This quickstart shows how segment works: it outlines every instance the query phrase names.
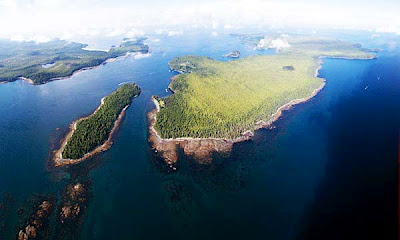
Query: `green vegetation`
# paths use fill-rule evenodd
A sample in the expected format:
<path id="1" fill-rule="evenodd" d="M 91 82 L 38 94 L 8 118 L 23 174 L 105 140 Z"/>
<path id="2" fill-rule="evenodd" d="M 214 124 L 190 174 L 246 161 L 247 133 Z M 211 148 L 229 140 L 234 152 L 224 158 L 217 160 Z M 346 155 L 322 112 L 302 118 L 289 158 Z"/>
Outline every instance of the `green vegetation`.
<path id="1" fill-rule="evenodd" d="M 79 121 L 73 134 L 69 140 L 63 152 L 63 158 L 70 159 L 77 159 L 82 157 L 87 153 L 93 150 L 98 146 L 104 143 L 108 137 L 113 127 L 116 120 L 124 107 L 130 104 L 133 97 L 140 94 L 140 88 L 134 84 L 124 84 L 119 88 L 104 99 L 104 104 L 100 107 L 96 113 L 85 119 Z"/>
<path id="2" fill-rule="evenodd" d="M 287 40 L 290 45 L 289 48 L 280 49 L 280 54 L 297 54 L 308 55 L 317 57 L 321 56 L 332 57 L 360 58 L 361 59 L 372 58 L 376 56 L 373 52 L 379 51 L 379 49 L 371 49 L 363 48 L 361 43 L 352 43 L 344 41 L 322 37 L 293 34 L 287 35 L 271 34 L 267 36 L 263 34 L 231 34 L 231 36 L 239 38 L 245 44 L 247 44 L 257 48 L 261 39 L 264 39 L 266 47 L 274 40 L 279 38 Z"/>
<path id="3" fill-rule="evenodd" d="M 33 80 L 34 84 L 42 84 L 47 82 L 54 78 L 65 77 L 72 75 L 76 71 L 84 68 L 97 66 L 101 64 L 107 59 L 122 56 L 129 52 L 140 52 L 144 53 L 148 52 L 148 46 L 143 44 L 144 38 L 134 40 L 125 40 L 119 47 L 111 48 L 109 52 L 82 50 L 88 45 L 79 43 L 57 40 L 45 43 L 25 42 L 15 42 L 3 40 L 0 41 L 0 82 L 9 81 L 14 81 L 22 77 Z M 54 64 L 49 67 L 42 67 L 47 64 Z"/>
<path id="4" fill-rule="evenodd" d="M 291 47 L 283 50 L 281 54 L 286 54 L 307 55 L 316 57 L 323 56 L 328 57 L 332 57 L 362 59 L 374 58 L 376 55 L 369 50 L 370 49 L 363 48 L 361 44 L 354 44 L 349 42 L 338 40 L 334 40 L 320 37 L 316 38 L 300 36 L 290 36 L 286 38 L 291 46 Z"/>
<path id="5" fill-rule="evenodd" d="M 153 96 L 153 97 L 158 103 L 160 108 L 164 108 L 165 106 L 165 102 L 161 97 L 157 96 Z"/>
<path id="6" fill-rule="evenodd" d="M 238 60 L 225 62 L 217 61 L 206 57 L 190 56 L 175 58 L 170 63 L 171 69 L 184 73 L 173 78 L 170 87 L 175 93 L 164 99 L 165 105 L 158 114 L 155 127 L 162 138 L 192 137 L 197 138 L 206 138 L 211 137 L 232 139 L 238 137 L 247 130 L 253 130 L 259 120 L 268 121 L 278 108 L 294 99 L 306 98 L 310 96 L 314 90 L 320 87 L 324 80 L 314 77 L 315 71 L 319 64 L 318 56 L 370 58 L 375 56 L 358 47 L 346 42 L 315 39 L 303 39 L 290 40 L 291 47 L 282 51 L 275 55 L 259 56 L 254 56 Z"/>

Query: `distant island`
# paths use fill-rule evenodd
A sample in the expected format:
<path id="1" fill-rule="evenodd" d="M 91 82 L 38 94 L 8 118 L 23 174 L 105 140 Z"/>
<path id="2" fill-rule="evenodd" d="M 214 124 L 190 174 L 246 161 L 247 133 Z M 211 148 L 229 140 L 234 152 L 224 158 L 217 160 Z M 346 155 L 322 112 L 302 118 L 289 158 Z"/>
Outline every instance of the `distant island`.
<path id="1" fill-rule="evenodd" d="M 228 58 L 239 58 L 241 54 L 240 53 L 239 51 L 233 51 L 224 55 L 223 56 L 223 57 Z"/>
<path id="2" fill-rule="evenodd" d="M 0 40 L 0 83 L 14 81 L 20 79 L 27 81 L 33 84 L 43 84 L 50 81 L 64 78 L 69 76 L 78 71 L 98 66 L 110 59 L 113 59 L 125 55 L 129 52 L 147 53 L 149 49 L 144 43 L 145 38 L 132 39 L 124 39 L 123 43 L 118 47 L 111 48 L 108 52 L 102 51 L 97 51 L 83 50 L 88 45 L 60 40 L 54 40 L 46 43 L 24 42 L 19 42 Z"/>
<path id="3" fill-rule="evenodd" d="M 59 149 L 55 151 L 53 159 L 56 166 L 60 166 L 78 163 L 100 152 L 108 149 L 112 144 L 111 139 L 116 129 L 119 125 L 125 113 L 133 98 L 138 96 L 141 91 L 139 87 L 136 84 L 133 83 L 129 84 L 124 84 L 108 96 L 102 99 L 101 103 L 94 113 L 87 117 L 79 119 L 71 124 L 70 130 L 67 135 L 63 140 Z"/>
<path id="4" fill-rule="evenodd" d="M 280 36 L 279 40 L 256 36 L 242 35 L 243 39 L 260 47 L 276 48 L 278 54 L 252 56 L 235 61 L 221 62 L 207 57 L 193 56 L 187 56 L 175 58 L 169 63 L 171 69 L 183 73 L 171 79 L 170 88 L 175 94 L 165 98 L 153 97 L 158 109 L 149 114 L 151 122 L 150 129 L 150 140 L 157 151 L 161 151 L 167 162 L 172 164 L 177 160 L 176 145 L 181 146 L 185 153 L 200 157 L 209 157 L 212 151 L 222 152 L 230 150 L 233 143 L 250 139 L 253 135 L 253 131 L 259 128 L 268 127 L 281 116 L 282 111 L 289 109 L 293 105 L 306 101 L 317 94 L 325 86 L 325 80 L 317 77 L 323 57 L 358 59 L 372 59 L 377 56 L 359 45 L 337 40 L 303 36 Z M 162 106 L 158 103 L 162 100 Z"/>

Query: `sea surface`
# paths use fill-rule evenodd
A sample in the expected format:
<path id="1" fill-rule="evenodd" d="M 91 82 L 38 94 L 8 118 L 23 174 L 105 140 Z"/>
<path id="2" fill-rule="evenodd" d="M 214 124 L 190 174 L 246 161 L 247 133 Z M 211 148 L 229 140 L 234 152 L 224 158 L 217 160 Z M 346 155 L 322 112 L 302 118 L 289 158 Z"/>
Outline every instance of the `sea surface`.
<path id="1" fill-rule="evenodd" d="M 190 54 L 207 56 L 227 62 L 221 55 L 238 49 L 243 57 L 258 54 L 273 54 L 272 51 L 259 51 L 224 32 L 215 37 L 209 33 L 186 33 L 177 36 L 151 35 L 146 43 L 150 45 L 151 53 L 122 58 L 94 69 L 77 73 L 70 78 L 36 86 L 20 81 L 0 85 L 0 202 L 4 203 L 0 219 L 0 239 L 13 239 L 29 216 L 20 209 L 32 209 L 38 196 L 55 198 L 59 202 L 67 185 L 79 181 L 86 182 L 90 192 L 89 201 L 74 229 L 71 239 L 318 239 L 397 239 L 398 166 L 400 119 L 400 40 L 398 36 L 383 34 L 377 37 L 368 32 L 324 32 L 333 37 L 363 43 L 365 47 L 383 49 L 375 60 L 324 59 L 319 75 L 326 79 L 326 86 L 315 98 L 284 113 L 281 119 L 274 124 L 274 128 L 257 131 L 253 140 L 236 144 L 230 157 L 214 155 L 212 164 L 201 164 L 181 154 L 176 171 L 171 171 L 149 147 L 146 113 L 155 108 L 150 100 L 152 95 L 166 96 L 172 94 L 167 89 L 170 79 L 175 73 L 169 71 L 168 62 L 174 57 Z M 84 163 L 68 169 L 54 169 L 49 162 L 50 154 L 75 119 L 90 114 L 99 104 L 101 98 L 109 94 L 125 82 L 136 82 L 142 89 L 141 95 L 133 100 L 111 149 Z M 57 212 L 52 215 L 51 239 L 60 239 L 56 230 L 59 226 Z"/>

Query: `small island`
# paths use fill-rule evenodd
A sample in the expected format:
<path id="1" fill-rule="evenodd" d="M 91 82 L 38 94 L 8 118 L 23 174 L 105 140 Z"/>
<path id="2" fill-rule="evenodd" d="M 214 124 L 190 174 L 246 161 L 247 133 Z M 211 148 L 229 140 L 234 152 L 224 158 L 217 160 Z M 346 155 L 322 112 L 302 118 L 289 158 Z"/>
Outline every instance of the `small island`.
<path id="1" fill-rule="evenodd" d="M 239 51 L 233 51 L 224 55 L 223 56 L 223 57 L 228 58 L 239 58 L 241 54 L 240 53 Z"/>
<path id="2" fill-rule="evenodd" d="M 111 60 L 125 55 L 132 52 L 142 53 L 146 53 L 150 50 L 144 43 L 145 38 L 140 38 L 136 39 L 124 39 L 121 45 L 118 47 L 111 48 L 108 52 L 104 51 L 97 51 L 83 50 L 88 45 L 60 40 L 54 40 L 46 43 L 26 42 L 17 42 L 4 40 L 0 40 L 0 83 L 9 82 L 21 79 L 33 84 L 43 84 L 50 81 L 66 78 L 79 71 L 84 70 L 98 66 Z"/>
<path id="3" fill-rule="evenodd" d="M 176 145 L 180 146 L 186 154 L 204 158 L 210 157 L 212 152 L 229 152 L 234 143 L 251 139 L 256 129 L 268 127 L 281 116 L 282 112 L 289 109 L 296 104 L 304 102 L 316 95 L 325 86 L 325 80 L 317 77 L 323 57 L 355 59 L 372 59 L 377 56 L 358 45 L 338 40 L 301 36 L 289 37 L 285 36 L 285 40 L 272 42 L 274 47 L 280 42 L 285 42 L 285 47 L 278 50 L 275 55 L 261 55 L 253 56 L 234 61 L 222 62 L 207 57 L 193 56 L 187 56 L 175 58 L 169 63 L 171 69 L 181 73 L 171 79 L 170 88 L 175 94 L 162 99 L 154 96 L 153 101 L 157 104 L 157 109 L 149 114 L 150 122 L 150 140 L 157 151 L 162 152 L 165 159 L 171 165 L 177 160 Z M 262 41 L 252 36 L 244 36 L 245 41 Z M 267 39 L 263 39 L 263 45 L 270 46 Z"/>
<path id="4" fill-rule="evenodd" d="M 71 124 L 70 130 L 66 136 L 61 142 L 61 146 L 58 150 L 54 151 L 53 159 L 56 166 L 63 166 L 77 163 L 89 158 L 98 153 L 106 150 L 110 148 L 112 143 L 111 139 L 114 133 L 121 122 L 126 110 L 129 106 L 133 98 L 138 96 L 141 91 L 139 87 L 133 83 L 124 84 L 108 96 L 102 99 L 100 106 L 96 109 L 94 113 L 87 117 L 81 118 Z"/>

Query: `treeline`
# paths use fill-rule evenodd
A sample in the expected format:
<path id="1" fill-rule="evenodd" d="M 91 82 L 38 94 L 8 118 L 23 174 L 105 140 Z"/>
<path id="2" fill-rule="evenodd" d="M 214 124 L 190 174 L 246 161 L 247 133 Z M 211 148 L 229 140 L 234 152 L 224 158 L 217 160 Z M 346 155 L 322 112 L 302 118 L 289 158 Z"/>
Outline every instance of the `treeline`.
<path id="1" fill-rule="evenodd" d="M 79 122 L 72 136 L 69 140 L 63 152 L 63 158 L 70 159 L 77 159 L 82 157 L 87 153 L 93 150 L 98 146 L 104 143 L 107 139 L 113 127 L 116 120 L 124 107 L 130 104 L 133 97 L 139 95 L 141 90 L 136 84 L 124 84 L 119 88 L 104 99 L 104 103 L 96 113 L 88 118 Z"/>
<path id="2" fill-rule="evenodd" d="M 302 99 L 310 96 L 316 88 L 321 87 L 322 80 L 314 77 L 315 71 L 319 64 L 319 56 L 359 58 L 363 59 L 375 56 L 365 51 L 361 46 L 338 40 L 329 40 L 311 37 L 297 36 L 288 37 L 291 47 L 281 51 L 275 55 L 253 56 L 232 61 L 223 62 L 200 56 L 187 56 L 175 58 L 169 63 L 172 70 L 184 73 L 174 78 L 170 87 L 175 93 L 165 99 L 165 107 L 161 109 L 157 116 L 156 129 L 163 138 L 177 138 L 182 137 L 205 138 L 213 137 L 220 138 L 235 138 L 240 136 L 244 131 L 254 129 L 255 125 L 259 120 L 268 121 L 278 108 L 294 99 Z M 257 44 L 265 35 L 236 35 L 245 42 Z"/>
<path id="3" fill-rule="evenodd" d="M 170 86 L 174 94 L 164 99 L 165 105 L 157 115 L 157 120 L 155 128 L 162 138 L 178 138 L 182 137 L 205 138 L 215 137 L 233 139 L 238 137 L 247 130 L 254 129 L 256 123 L 260 120 L 268 121 L 278 108 L 292 100 L 309 96 L 313 91 L 321 85 L 322 80 L 312 77 L 317 66 L 313 58 L 299 56 L 255 56 L 235 61 L 221 62 L 202 57 L 193 57 L 175 58 L 170 64 L 173 69 L 183 66 L 197 66 L 191 72 L 182 74 L 174 78 Z M 293 70 L 288 72 L 287 68 Z"/>
<path id="4" fill-rule="evenodd" d="M 206 64 L 210 62 L 216 62 L 216 61 L 208 57 L 200 56 L 184 56 L 182 57 L 177 57 L 171 60 L 169 63 L 170 68 L 175 71 L 183 73 L 188 73 L 195 72 L 199 74 L 205 75 L 211 71 L 210 64 Z"/>
<path id="5" fill-rule="evenodd" d="M 1 44 L 7 45 L 7 43 L 0 41 L 0 50 L 5 50 L 0 53 L 0 81 L 14 81 L 21 77 L 25 77 L 31 79 L 36 84 L 42 84 L 47 82 L 54 78 L 70 76 L 75 71 L 85 68 L 97 66 L 103 63 L 106 59 L 119 57 L 124 55 L 128 52 L 135 52 L 148 53 L 148 46 L 143 43 L 144 38 L 133 41 L 126 41 L 118 47 L 112 48 L 109 52 L 97 51 L 92 51 L 82 50 L 87 45 L 76 43 L 69 43 L 65 41 L 54 41 L 46 43 L 37 44 L 27 43 L 13 43 L 7 48 L 2 49 Z M 54 63 L 54 66 L 47 68 L 42 67 L 43 64 Z"/>
<path id="6" fill-rule="evenodd" d="M 164 138 L 179 138 L 183 137 L 204 138 L 222 138 L 233 139 L 239 137 L 245 131 L 253 129 L 256 122 L 262 119 L 266 120 L 266 116 L 271 116 L 280 107 L 291 100 L 293 100 L 289 97 L 282 97 L 276 101 L 272 100 L 269 102 L 267 101 L 259 106 L 253 108 L 246 112 L 244 107 L 242 113 L 232 112 L 232 114 L 227 113 L 219 114 L 215 111 L 207 111 L 207 109 L 195 109 L 185 102 L 184 98 L 178 96 L 178 100 L 172 96 L 164 99 L 167 107 L 161 108 L 161 111 L 157 115 L 157 121 L 155 127 L 158 133 Z"/>

